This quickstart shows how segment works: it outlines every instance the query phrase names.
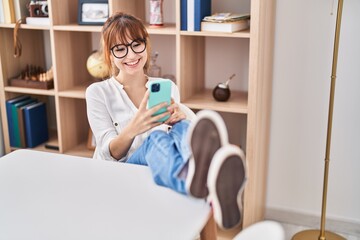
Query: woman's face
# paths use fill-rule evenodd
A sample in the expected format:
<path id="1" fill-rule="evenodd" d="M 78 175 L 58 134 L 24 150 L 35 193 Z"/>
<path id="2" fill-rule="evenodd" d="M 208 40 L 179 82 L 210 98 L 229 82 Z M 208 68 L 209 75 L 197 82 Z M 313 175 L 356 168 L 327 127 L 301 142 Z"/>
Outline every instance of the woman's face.
<path id="1" fill-rule="evenodd" d="M 119 43 L 111 47 L 112 54 L 111 55 L 112 60 L 115 65 L 121 72 L 129 75 L 133 75 L 140 72 L 143 73 L 144 71 L 143 69 L 146 63 L 148 56 L 146 49 L 146 42 L 142 39 L 127 39 L 127 43 Z"/>

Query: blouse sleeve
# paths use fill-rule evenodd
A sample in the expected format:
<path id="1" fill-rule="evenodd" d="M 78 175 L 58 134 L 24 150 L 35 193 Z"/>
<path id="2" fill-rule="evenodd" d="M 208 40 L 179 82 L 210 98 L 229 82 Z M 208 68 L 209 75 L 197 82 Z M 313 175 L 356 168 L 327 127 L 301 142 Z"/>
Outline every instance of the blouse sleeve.
<path id="1" fill-rule="evenodd" d="M 107 107 L 106 100 L 106 95 L 101 89 L 99 85 L 93 84 L 87 88 L 86 93 L 86 98 L 87 114 L 89 123 L 92 131 L 95 138 L 96 146 L 95 152 L 93 158 L 100 159 L 111 160 L 115 160 L 110 153 L 109 147 L 110 143 L 117 135 L 117 133 L 112 121 Z"/>

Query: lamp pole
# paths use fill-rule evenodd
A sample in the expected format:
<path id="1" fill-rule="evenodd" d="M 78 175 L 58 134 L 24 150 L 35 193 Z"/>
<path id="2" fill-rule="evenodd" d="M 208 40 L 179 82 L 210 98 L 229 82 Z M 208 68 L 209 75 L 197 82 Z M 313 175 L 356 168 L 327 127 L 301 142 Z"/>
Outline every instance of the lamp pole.
<path id="1" fill-rule="evenodd" d="M 335 34 L 333 54 L 332 70 L 331 81 L 330 96 L 328 116 L 327 136 L 326 143 L 325 161 L 324 174 L 323 191 L 322 200 L 321 225 L 320 230 L 308 230 L 302 231 L 298 233 L 293 236 L 292 240 L 346 240 L 343 237 L 334 233 L 329 231 L 325 231 L 326 212 L 327 198 L 328 180 L 330 157 L 331 135 L 332 130 L 332 126 L 333 110 L 335 90 L 336 74 L 337 66 L 338 52 L 340 33 L 341 20 L 342 16 L 343 0 L 338 0 L 338 4 L 337 13 Z"/>

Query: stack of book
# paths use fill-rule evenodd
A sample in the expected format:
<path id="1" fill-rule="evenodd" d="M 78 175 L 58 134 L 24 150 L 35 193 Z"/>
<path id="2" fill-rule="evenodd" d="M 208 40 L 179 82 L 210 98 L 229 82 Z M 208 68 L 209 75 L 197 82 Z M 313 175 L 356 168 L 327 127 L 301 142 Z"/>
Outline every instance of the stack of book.
<path id="1" fill-rule="evenodd" d="M 208 16 L 204 17 L 202 22 L 201 23 L 201 31 L 221 32 L 225 32 L 230 33 L 240 31 L 249 28 L 250 24 L 250 14 L 244 14 L 222 13 L 217 13 L 210 16 Z"/>
<path id="2" fill-rule="evenodd" d="M 6 107 L 8 124 L 10 143 L 10 147 L 27 148 L 31 148 L 36 146 L 45 142 L 49 139 L 47 117 L 46 104 L 38 100 L 27 95 L 20 95 L 20 96 L 10 99 L 6 101 Z"/>

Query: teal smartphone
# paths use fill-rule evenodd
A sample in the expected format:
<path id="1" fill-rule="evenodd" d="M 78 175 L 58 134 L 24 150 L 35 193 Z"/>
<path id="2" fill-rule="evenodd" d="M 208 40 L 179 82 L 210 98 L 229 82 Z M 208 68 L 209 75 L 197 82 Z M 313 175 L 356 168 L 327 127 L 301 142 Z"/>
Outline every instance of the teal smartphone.
<path id="1" fill-rule="evenodd" d="M 149 93 L 148 108 L 149 109 L 161 103 L 166 102 L 167 102 L 169 106 L 171 102 L 171 82 L 170 80 L 162 79 L 157 79 L 149 82 L 149 89 L 150 95 Z M 153 115 L 158 115 L 167 111 L 167 107 L 164 107 L 160 109 Z M 167 120 L 170 116 L 166 116 L 158 120 L 159 122 L 163 122 Z"/>

